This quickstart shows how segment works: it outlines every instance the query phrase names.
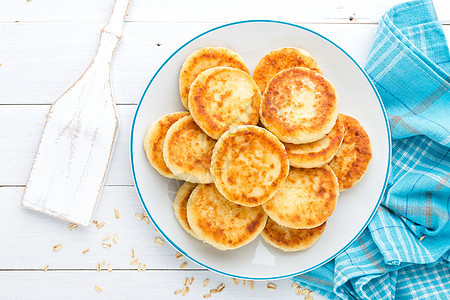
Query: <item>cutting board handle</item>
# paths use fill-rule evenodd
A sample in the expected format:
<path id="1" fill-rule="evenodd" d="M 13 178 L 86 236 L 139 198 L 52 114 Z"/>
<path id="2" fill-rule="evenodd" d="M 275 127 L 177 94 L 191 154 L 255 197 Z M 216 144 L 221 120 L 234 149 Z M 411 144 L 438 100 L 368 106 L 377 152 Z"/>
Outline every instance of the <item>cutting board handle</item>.
<path id="1" fill-rule="evenodd" d="M 115 0 L 115 1 L 111 15 L 107 24 L 102 30 L 102 32 L 107 32 L 112 34 L 116 36 L 120 39 L 122 38 L 123 30 L 123 26 L 127 11 L 131 0 Z"/>

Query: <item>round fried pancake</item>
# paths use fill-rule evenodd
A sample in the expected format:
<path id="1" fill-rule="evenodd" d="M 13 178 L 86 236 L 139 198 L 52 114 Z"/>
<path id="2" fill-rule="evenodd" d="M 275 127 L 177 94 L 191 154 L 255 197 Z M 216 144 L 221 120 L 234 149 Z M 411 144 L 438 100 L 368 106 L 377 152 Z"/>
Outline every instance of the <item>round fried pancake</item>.
<path id="1" fill-rule="evenodd" d="M 213 184 L 200 184 L 192 192 L 187 205 L 187 214 L 189 223 L 192 229 L 198 237 L 220 250 L 235 249 L 249 243 L 256 238 L 263 229 L 266 223 L 267 216 L 261 207 L 246 207 L 232 203 L 224 198 L 219 192 Z"/>
<path id="2" fill-rule="evenodd" d="M 326 221 L 317 227 L 312 228 L 308 229 L 297 229 L 285 227 L 278 224 L 271 219 L 269 217 L 266 224 L 265 229 L 261 232 L 261 236 L 264 240 L 266 242 L 272 246 L 285 251 L 295 251 L 304 250 L 312 246 L 319 238 L 323 232 L 326 225 Z"/>
<path id="3" fill-rule="evenodd" d="M 173 202 L 173 207 L 176 218 L 183 229 L 195 238 L 199 239 L 197 235 L 193 231 L 190 226 L 187 217 L 187 205 L 190 195 L 197 185 L 197 184 L 186 182 L 178 189 L 177 193 Z"/>
<path id="4" fill-rule="evenodd" d="M 299 168 L 311 168 L 320 167 L 329 162 L 335 155 L 343 139 L 345 130 L 341 115 L 339 115 L 333 128 L 325 137 L 315 142 L 304 144 L 292 144 L 286 143 L 285 146 L 291 166 Z"/>
<path id="5" fill-rule="evenodd" d="M 282 143 L 272 134 L 263 128 L 250 125 L 244 125 L 242 126 L 237 126 L 224 133 L 217 142 L 214 148 L 211 166 L 211 173 L 218 190 L 229 200 L 237 204 L 248 206 L 257 206 L 267 201 L 279 190 L 289 171 L 289 163 L 286 152 Z"/>
<path id="6" fill-rule="evenodd" d="M 181 101 L 184 107 L 188 109 L 188 98 L 190 87 L 198 75 L 205 70 L 219 66 L 225 66 L 240 69 L 248 73 L 249 72 L 242 57 L 237 53 L 227 48 L 219 47 L 207 47 L 193 52 L 185 61 L 181 67 L 179 79 L 179 90 Z"/>
<path id="7" fill-rule="evenodd" d="M 258 85 L 262 93 L 264 93 L 267 84 L 270 80 L 273 77 L 282 70 L 294 67 L 304 67 L 312 70 L 318 73 L 322 74 L 322 73 L 316 62 L 310 54 L 306 50 L 292 47 L 287 47 L 274 50 L 265 55 L 258 63 L 255 68 L 253 74 L 253 78 Z"/>
<path id="8" fill-rule="evenodd" d="M 280 72 L 272 78 L 268 84 L 264 93 L 260 111 L 262 124 L 283 142 L 296 144 L 313 142 L 322 138 L 331 130 L 335 123 L 338 113 L 338 101 L 334 86 L 324 77 L 320 74 L 306 68 L 300 67 L 294 67 Z"/>
<path id="9" fill-rule="evenodd" d="M 251 77 L 245 72 L 238 69 L 226 67 L 216 67 L 207 70 L 199 74 L 191 86 L 189 94 L 189 109 L 195 121 L 204 132 L 212 138 L 217 140 L 227 130 L 236 125 L 256 125 L 259 120 L 259 112 L 262 96 L 257 85 Z"/>
<path id="10" fill-rule="evenodd" d="M 166 134 L 171 125 L 177 121 L 181 118 L 189 115 L 189 112 L 177 112 L 168 114 L 162 117 L 158 120 L 151 124 L 147 130 L 143 143 L 145 153 L 148 160 L 153 167 L 162 175 L 169 178 L 176 178 L 166 165 L 164 161 L 163 154 L 163 146 Z"/>
<path id="11" fill-rule="evenodd" d="M 330 167 L 326 165 L 320 168 L 301 169 L 291 168 L 289 175 L 284 182 L 280 190 L 268 201 L 262 205 L 268 216 L 280 225 L 287 227 L 300 229 L 317 227 L 327 220 L 327 219 L 334 211 L 339 193 L 339 187 L 337 179 Z"/>
<path id="12" fill-rule="evenodd" d="M 357 120 L 347 115 L 340 114 L 342 117 L 345 129 L 344 139 L 336 154 L 329 164 L 337 177 L 339 182 L 339 187 L 341 191 L 348 189 L 360 181 L 367 169 L 372 156 L 371 146 L 369 136 Z"/>
<path id="13" fill-rule="evenodd" d="M 164 142 L 163 151 L 164 161 L 168 167 L 177 178 L 194 183 L 213 183 L 210 171 L 211 159 L 215 141 L 206 135 L 196 124 L 191 116 L 186 116 L 174 123 L 169 129 Z"/>

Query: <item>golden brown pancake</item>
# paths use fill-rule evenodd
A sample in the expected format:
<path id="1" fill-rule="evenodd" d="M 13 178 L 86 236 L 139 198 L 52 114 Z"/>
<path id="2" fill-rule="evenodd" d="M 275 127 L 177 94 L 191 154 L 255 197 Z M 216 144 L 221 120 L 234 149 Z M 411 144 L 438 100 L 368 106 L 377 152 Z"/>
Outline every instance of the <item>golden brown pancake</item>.
<path id="1" fill-rule="evenodd" d="M 338 101 L 334 86 L 324 77 L 320 74 L 306 68 L 300 67 L 294 67 L 280 72 L 272 78 L 268 84 L 264 93 L 260 111 L 261 121 L 263 125 L 283 142 L 296 144 L 313 142 L 322 138 L 331 130 L 335 123 L 338 113 Z"/>
<path id="2" fill-rule="evenodd" d="M 215 141 L 206 135 L 197 125 L 191 116 L 187 116 L 180 119 L 171 126 L 167 132 L 163 148 L 163 155 L 165 163 L 176 177 L 183 180 L 194 183 L 209 183 L 213 182 L 210 171 L 211 159 Z"/>
<path id="3" fill-rule="evenodd" d="M 367 169 L 372 156 L 371 146 L 369 136 L 357 120 L 349 116 L 341 114 L 345 128 L 345 132 L 343 141 L 336 154 L 329 164 L 337 177 L 339 182 L 339 187 L 341 191 L 348 189 L 360 181 Z"/>
<path id="4" fill-rule="evenodd" d="M 225 66 L 240 69 L 248 73 L 249 72 L 242 57 L 237 53 L 227 48 L 219 47 L 207 47 L 193 52 L 185 61 L 181 67 L 179 79 L 179 90 L 181 101 L 184 107 L 188 110 L 188 98 L 190 87 L 198 75 L 205 70 L 219 66 Z"/>
<path id="5" fill-rule="evenodd" d="M 335 155 L 343 139 L 345 130 L 341 115 L 339 115 L 335 124 L 331 131 L 323 138 L 315 142 L 304 144 L 292 144 L 286 143 L 285 146 L 291 166 L 299 168 L 311 168 L 320 167 L 329 162 Z"/>
<path id="6" fill-rule="evenodd" d="M 166 165 L 164 161 L 163 154 L 163 146 L 165 137 L 167 132 L 171 125 L 183 117 L 190 114 L 187 112 L 178 112 L 174 113 L 171 113 L 164 116 L 149 126 L 145 136 L 143 144 L 145 153 L 148 160 L 153 167 L 162 175 L 169 178 L 176 178 Z"/>
<path id="7" fill-rule="evenodd" d="M 316 62 L 306 50 L 292 47 L 287 47 L 274 50 L 265 55 L 256 66 L 253 74 L 253 78 L 258 85 L 262 93 L 264 93 L 267 84 L 271 78 L 281 71 L 287 69 L 294 67 L 304 67 L 312 70 L 318 73 L 322 73 Z"/>
<path id="8" fill-rule="evenodd" d="M 266 130 L 260 127 L 249 125 L 244 125 L 235 127 L 223 134 L 214 147 L 213 156 L 211 164 L 211 173 L 217 188 L 223 196 L 234 203 L 246 206 L 257 206 L 267 201 L 279 190 L 289 171 L 289 163 L 286 152 L 282 143 L 272 134 Z"/>
<path id="9" fill-rule="evenodd" d="M 206 242 L 221 250 L 233 249 L 238 248 L 247 244 L 254 240 L 265 227 L 267 216 L 261 207 L 246 207 L 232 203 L 224 198 L 219 192 L 213 184 L 200 184 L 192 192 L 187 205 L 187 213 L 189 224 L 196 235 Z"/>
<path id="10" fill-rule="evenodd" d="M 284 182 L 280 190 L 268 201 L 262 205 L 268 216 L 280 225 L 291 228 L 303 229 L 316 227 L 322 224 L 334 211 L 339 193 L 339 187 L 337 179 L 330 167 L 326 165 L 320 168 L 301 169 L 291 168 L 289 175 Z"/>
<path id="11" fill-rule="evenodd" d="M 226 67 L 216 67 L 204 71 L 200 73 L 192 84 L 189 93 L 189 109 L 195 121 L 204 132 L 212 138 L 217 140 L 226 131 L 232 127 L 238 125 L 256 125 L 259 120 L 259 112 L 262 96 L 258 87 L 249 74 L 239 69 Z"/>
<path id="12" fill-rule="evenodd" d="M 278 224 L 271 219 L 269 217 L 266 224 L 265 229 L 261 232 L 261 236 L 264 240 L 266 242 L 272 246 L 285 251 L 295 251 L 304 250 L 312 246 L 319 238 L 323 232 L 326 225 L 326 221 L 317 227 L 308 229 L 297 229 L 285 227 Z"/>
<path id="13" fill-rule="evenodd" d="M 184 230 L 194 237 L 198 238 L 196 234 L 192 230 L 189 224 L 187 217 L 187 205 L 190 195 L 197 185 L 197 184 L 186 182 L 178 189 L 177 193 L 173 202 L 173 207 L 176 218 Z"/>

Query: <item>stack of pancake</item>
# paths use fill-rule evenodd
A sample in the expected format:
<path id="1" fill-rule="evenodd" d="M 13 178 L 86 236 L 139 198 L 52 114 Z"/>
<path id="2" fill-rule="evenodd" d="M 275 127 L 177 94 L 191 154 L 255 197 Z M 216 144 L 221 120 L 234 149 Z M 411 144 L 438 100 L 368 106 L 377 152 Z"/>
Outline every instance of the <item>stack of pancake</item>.
<path id="1" fill-rule="evenodd" d="M 312 56 L 301 48 L 282 48 L 270 52 L 261 59 L 251 76 L 242 57 L 230 49 L 218 47 L 209 47 L 194 51 L 182 65 L 179 76 L 180 101 L 189 112 L 176 112 L 163 116 L 149 127 L 144 139 L 144 150 L 151 165 L 163 176 L 186 181 L 178 191 L 173 204 L 175 215 L 181 226 L 192 236 L 221 250 L 234 249 L 249 243 L 259 235 L 269 244 L 285 251 L 305 250 L 316 242 L 325 229 L 326 222 L 335 209 L 339 192 L 348 189 L 361 179 L 372 157 L 369 137 L 357 120 L 338 112 L 338 99 L 334 86 L 324 75 Z"/>

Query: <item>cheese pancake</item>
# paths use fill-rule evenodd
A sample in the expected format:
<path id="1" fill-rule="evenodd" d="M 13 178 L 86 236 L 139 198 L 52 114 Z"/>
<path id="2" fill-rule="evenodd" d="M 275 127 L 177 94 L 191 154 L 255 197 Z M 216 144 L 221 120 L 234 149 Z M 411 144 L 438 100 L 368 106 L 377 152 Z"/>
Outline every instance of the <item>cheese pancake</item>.
<path id="1" fill-rule="evenodd" d="M 306 68 L 300 67 L 294 67 L 280 72 L 272 78 L 268 84 L 264 93 L 260 111 L 262 124 L 283 142 L 296 144 L 313 142 L 322 138 L 331 130 L 335 123 L 338 113 L 338 101 L 334 86 L 324 77 L 320 74 Z"/>
<path id="2" fill-rule="evenodd" d="M 325 229 L 326 221 L 317 227 L 312 228 L 308 229 L 297 229 L 285 227 L 278 224 L 272 220 L 273 219 L 268 218 L 266 225 L 263 231 L 261 232 L 261 236 L 264 240 L 266 242 L 272 246 L 285 251 L 295 251 L 304 250 L 312 246 L 319 238 Z"/>
<path id="3" fill-rule="evenodd" d="M 317 227 L 326 221 L 327 219 L 334 211 L 339 193 L 339 187 L 337 179 L 330 167 L 326 165 L 320 168 L 301 169 L 291 168 L 289 175 L 284 182 L 280 190 L 268 201 L 262 205 L 268 216 L 280 225 L 287 227 L 301 229 Z"/>
<path id="4" fill-rule="evenodd" d="M 191 116 L 185 116 L 173 124 L 168 131 L 164 142 L 163 151 L 164 161 L 168 167 L 177 178 L 194 183 L 213 183 L 210 171 L 211 159 L 215 141 L 206 135 L 197 125 Z"/>
<path id="5" fill-rule="evenodd" d="M 321 74 L 322 72 L 314 59 L 306 50 L 292 47 L 287 47 L 274 50 L 265 55 L 258 63 L 255 68 L 253 74 L 253 78 L 258 85 L 262 93 L 264 93 L 267 84 L 271 78 L 281 71 L 287 69 L 294 67 L 304 67 Z"/>
<path id="6" fill-rule="evenodd" d="M 213 184 L 200 184 L 192 192 L 187 205 L 187 213 L 189 224 L 196 235 L 206 242 L 221 250 L 233 249 L 238 248 L 247 244 L 254 240 L 265 227 L 267 216 L 261 207 L 246 207 L 232 203 L 224 198 L 219 192 Z"/>
<path id="7" fill-rule="evenodd" d="M 329 164 L 329 165 L 333 170 L 339 181 L 339 187 L 341 191 L 348 189 L 360 181 L 367 169 L 372 156 L 371 146 L 369 136 L 357 120 L 349 116 L 341 114 L 345 128 L 345 132 L 343 141 L 336 154 Z"/>
<path id="8" fill-rule="evenodd" d="M 199 74 L 191 86 L 189 94 L 189 109 L 195 121 L 204 132 L 212 138 L 217 140 L 226 131 L 232 127 L 238 125 L 256 125 L 259 120 L 259 112 L 262 96 L 257 85 L 247 73 L 238 69 L 226 67 L 216 67 L 207 70 Z"/>
<path id="9" fill-rule="evenodd" d="M 292 144 L 286 143 L 285 146 L 291 166 L 299 168 L 311 168 L 320 167 L 329 162 L 333 158 L 342 142 L 345 130 L 341 115 L 339 115 L 335 124 L 331 131 L 323 138 L 315 142 L 304 144 Z"/>
<path id="10" fill-rule="evenodd" d="M 181 68 L 179 76 L 179 92 L 182 104 L 188 110 L 188 98 L 190 87 L 198 75 L 205 70 L 219 66 L 225 66 L 240 69 L 248 73 L 249 73 L 248 69 L 242 57 L 237 53 L 227 48 L 219 47 L 208 47 L 195 51 L 186 59 Z"/>
<path id="11" fill-rule="evenodd" d="M 213 156 L 211 164 L 211 171 L 213 178 L 218 190 L 230 201 L 245 206 L 257 206 L 267 201 L 279 190 L 289 171 L 289 163 L 285 149 L 282 143 L 272 134 L 263 128 L 250 125 L 244 125 L 242 126 L 237 126 L 223 134 L 214 147 Z"/>
<path id="12" fill-rule="evenodd" d="M 197 184 L 186 182 L 178 189 L 177 193 L 173 202 L 173 207 L 176 218 L 183 229 L 195 238 L 199 239 L 193 231 L 190 226 L 187 217 L 187 205 L 190 195 L 197 185 Z"/>
<path id="13" fill-rule="evenodd" d="M 164 161 L 163 154 L 163 146 L 166 134 L 171 125 L 177 121 L 181 118 L 189 115 L 189 112 L 177 112 L 175 113 L 167 114 L 149 126 L 145 136 L 143 144 L 145 153 L 148 160 L 153 167 L 162 175 L 169 178 L 176 178 L 166 165 Z"/>

